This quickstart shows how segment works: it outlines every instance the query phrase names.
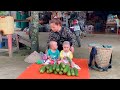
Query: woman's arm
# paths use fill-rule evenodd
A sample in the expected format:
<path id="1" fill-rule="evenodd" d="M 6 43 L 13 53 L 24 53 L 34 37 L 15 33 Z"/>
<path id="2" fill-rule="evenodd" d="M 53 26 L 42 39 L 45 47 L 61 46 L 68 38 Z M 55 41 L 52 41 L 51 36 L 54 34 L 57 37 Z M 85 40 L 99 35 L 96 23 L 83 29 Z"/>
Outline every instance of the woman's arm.
<path id="1" fill-rule="evenodd" d="M 58 49 L 57 52 L 58 60 L 60 57 L 60 51 Z"/>
<path id="2" fill-rule="evenodd" d="M 70 43 L 71 48 L 70 49 L 72 53 L 74 53 L 74 49 L 73 45 L 75 44 L 75 40 L 74 39 L 73 34 L 68 28 L 66 31 L 68 40 Z"/>
<path id="3" fill-rule="evenodd" d="M 50 54 L 50 50 L 47 50 L 47 57 L 50 61 L 51 59 Z"/>
<path id="4" fill-rule="evenodd" d="M 70 49 L 73 54 L 74 52 L 74 47 L 72 45 Z"/>
<path id="5" fill-rule="evenodd" d="M 56 40 L 54 33 L 54 32 L 51 31 L 49 34 L 48 40 L 47 41 L 46 50 L 49 49 L 49 42 L 53 40 L 53 41 L 57 41 Z"/>
<path id="6" fill-rule="evenodd" d="M 68 27 L 66 31 L 67 35 L 67 39 L 70 43 L 71 47 L 72 46 L 75 44 L 74 40 L 75 42 L 73 35 L 73 34 Z"/>

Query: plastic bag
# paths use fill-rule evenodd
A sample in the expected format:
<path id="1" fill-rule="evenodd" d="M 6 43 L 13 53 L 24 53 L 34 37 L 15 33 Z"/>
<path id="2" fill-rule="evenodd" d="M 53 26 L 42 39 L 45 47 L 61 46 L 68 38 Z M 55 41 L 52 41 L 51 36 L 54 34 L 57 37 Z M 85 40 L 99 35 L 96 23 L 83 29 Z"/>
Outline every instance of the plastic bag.
<path id="1" fill-rule="evenodd" d="M 81 69 L 79 66 L 72 61 L 71 65 L 73 69 L 74 68 Z"/>
<path id="2" fill-rule="evenodd" d="M 35 51 L 32 53 L 27 57 L 26 57 L 24 61 L 29 63 L 33 63 L 37 62 L 37 60 L 41 59 L 40 56 L 41 55 L 37 52 Z"/>

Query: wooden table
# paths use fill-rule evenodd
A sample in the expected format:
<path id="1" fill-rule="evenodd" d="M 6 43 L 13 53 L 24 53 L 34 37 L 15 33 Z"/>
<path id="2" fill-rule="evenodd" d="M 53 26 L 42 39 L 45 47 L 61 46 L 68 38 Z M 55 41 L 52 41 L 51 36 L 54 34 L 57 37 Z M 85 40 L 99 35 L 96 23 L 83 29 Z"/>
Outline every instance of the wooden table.
<path id="1" fill-rule="evenodd" d="M 15 19 L 14 22 L 31 22 L 28 20 L 19 20 Z"/>
<path id="2" fill-rule="evenodd" d="M 14 32 L 16 33 L 15 34 L 18 36 L 19 42 L 25 44 L 27 46 L 31 47 L 30 43 L 30 39 L 28 34 L 25 34 L 27 33 L 19 30 Z M 44 43 L 46 42 L 48 38 L 49 32 L 39 32 L 39 41 L 45 42 Z M 26 43 L 24 42 L 27 41 Z M 42 34 L 42 38 L 41 36 Z M 43 38 L 44 38 L 44 39 L 43 40 Z M 23 40 L 24 40 L 24 41 L 23 42 Z M 41 43 L 42 42 L 40 42 L 40 43 Z"/>
<path id="3" fill-rule="evenodd" d="M 19 44 L 19 42 L 27 46 L 31 47 L 31 42 L 29 38 L 29 35 L 26 34 L 26 32 L 20 31 L 15 31 L 15 33 L 18 39 L 17 41 Z M 19 46 L 18 45 L 18 47 L 19 47 Z"/>
<path id="4" fill-rule="evenodd" d="M 3 38 L 8 40 L 8 49 L 0 49 L 0 52 L 3 52 L 8 51 L 9 53 L 9 57 L 10 57 L 14 56 L 12 55 L 14 51 L 20 50 L 19 49 L 19 42 L 21 42 L 27 44 L 29 46 L 32 44 L 28 43 L 30 41 L 26 40 L 20 38 L 23 38 L 18 34 L 22 34 L 22 36 L 26 34 L 23 33 L 15 32 L 15 34 L 5 35 L 7 36 L 1 36 L 0 34 L 0 38 Z M 17 47 L 13 48 L 12 43 L 12 39 L 16 39 L 16 43 Z M 14 22 L 29 22 L 29 20 L 16 20 L 15 18 Z M 17 33 L 17 34 L 16 35 L 16 33 Z"/>
<path id="5" fill-rule="evenodd" d="M 0 37 L 8 40 L 8 49 L 0 49 L 0 52 L 3 52 L 8 51 L 9 53 L 9 57 L 12 57 L 13 56 L 13 52 L 18 50 L 19 49 L 18 44 L 17 40 L 18 41 L 17 35 L 16 37 L 16 34 L 9 34 L 11 35 L 2 36 Z M 13 39 L 16 39 L 16 44 L 18 46 L 13 48 L 12 43 L 12 41 Z"/>
<path id="6" fill-rule="evenodd" d="M 26 34 L 27 33 L 19 30 L 18 31 L 15 31 L 16 36 L 17 36 L 18 40 L 17 41 L 18 43 L 20 42 L 21 43 L 29 47 L 31 47 L 31 42 L 28 34 Z M 39 49 L 45 49 L 45 47 L 47 43 L 47 40 L 49 35 L 49 32 L 39 32 Z M 41 44 L 41 42 L 43 43 Z M 18 45 L 19 45 L 19 44 Z M 19 46 L 18 46 L 19 47 Z"/>

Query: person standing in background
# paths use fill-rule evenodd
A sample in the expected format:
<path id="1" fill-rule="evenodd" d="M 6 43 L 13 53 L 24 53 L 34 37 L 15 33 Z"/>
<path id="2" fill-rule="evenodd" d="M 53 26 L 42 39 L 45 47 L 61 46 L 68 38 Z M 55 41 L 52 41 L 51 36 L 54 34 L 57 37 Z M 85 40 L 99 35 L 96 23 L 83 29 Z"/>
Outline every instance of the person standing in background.
<path id="1" fill-rule="evenodd" d="M 70 17 L 66 11 L 63 15 L 63 25 L 69 28 L 69 22 L 68 21 Z"/>
<path id="2" fill-rule="evenodd" d="M 28 17 L 28 13 L 25 11 L 17 11 L 16 14 L 16 19 L 19 20 L 26 20 Z M 22 30 L 27 27 L 28 27 L 28 22 L 16 22 L 16 26 L 17 28 L 21 28 Z"/>
<path id="3" fill-rule="evenodd" d="M 76 40 L 78 44 L 78 47 L 81 47 L 81 43 L 80 36 L 81 30 L 77 19 L 76 19 L 74 20 L 73 21 L 73 26 L 72 26 L 74 29 L 74 33 L 76 37 Z"/>
<path id="4" fill-rule="evenodd" d="M 26 11 L 22 11 L 21 14 L 21 20 L 26 20 L 27 17 L 28 19 L 28 13 Z M 22 30 L 30 25 L 27 25 L 30 23 L 26 22 L 21 22 L 21 26 Z"/>
<path id="5" fill-rule="evenodd" d="M 17 11 L 16 14 L 16 18 L 17 20 L 21 20 L 21 11 Z M 21 22 L 16 22 L 16 26 L 17 28 L 21 28 Z"/>

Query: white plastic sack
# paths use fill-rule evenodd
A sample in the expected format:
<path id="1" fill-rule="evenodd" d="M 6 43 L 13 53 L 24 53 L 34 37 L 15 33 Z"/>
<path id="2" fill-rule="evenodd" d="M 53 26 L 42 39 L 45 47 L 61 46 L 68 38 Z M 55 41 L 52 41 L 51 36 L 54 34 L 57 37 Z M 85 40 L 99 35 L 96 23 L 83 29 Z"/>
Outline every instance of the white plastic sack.
<path id="1" fill-rule="evenodd" d="M 32 53 L 27 57 L 26 57 L 24 61 L 29 63 L 33 63 L 37 62 L 37 60 L 41 59 L 40 54 L 37 52 L 35 51 Z"/>

